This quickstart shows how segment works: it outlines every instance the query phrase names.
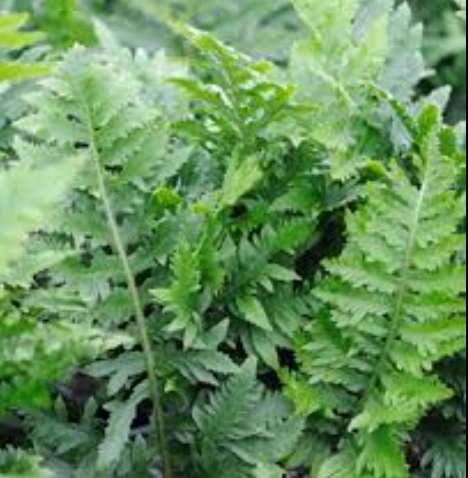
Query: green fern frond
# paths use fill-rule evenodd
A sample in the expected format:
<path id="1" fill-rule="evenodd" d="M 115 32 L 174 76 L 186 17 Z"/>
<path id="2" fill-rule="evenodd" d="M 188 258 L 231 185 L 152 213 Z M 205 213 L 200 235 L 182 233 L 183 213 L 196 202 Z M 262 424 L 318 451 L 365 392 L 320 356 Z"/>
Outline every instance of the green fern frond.
<path id="1" fill-rule="evenodd" d="M 297 87 L 296 98 L 310 105 L 311 119 L 317 126 L 304 134 L 325 145 L 330 151 L 330 165 L 332 177 L 339 180 L 345 180 L 355 176 L 365 165 L 369 157 L 374 157 L 385 151 L 385 145 L 373 125 L 381 120 L 381 106 L 375 102 L 372 85 L 377 84 L 390 91 L 399 98 L 405 100 L 412 96 L 414 87 L 424 74 L 423 58 L 418 52 L 422 43 L 422 29 L 418 26 L 414 27 L 411 22 L 411 13 L 406 3 L 396 7 L 394 1 L 379 1 L 335 0 L 324 2 L 320 0 L 293 0 L 294 4 L 299 15 L 308 28 L 309 36 L 295 44 L 290 65 L 290 74 Z"/>
<path id="2" fill-rule="evenodd" d="M 93 399 L 89 400 L 84 406 L 80 416 L 72 418 L 71 412 L 60 398 L 52 410 L 34 414 L 29 421 L 33 427 L 32 438 L 36 447 L 40 449 L 46 463 L 54 475 L 66 478 L 73 478 L 78 475 L 93 478 L 110 478 L 117 473 L 120 478 L 150 478 L 152 474 L 149 470 L 151 462 L 154 461 L 154 454 L 145 439 L 141 436 L 132 437 L 121 451 L 117 463 L 100 463 L 105 465 L 109 464 L 109 468 L 98 467 L 99 452 L 104 449 L 102 443 L 105 439 L 99 410 L 101 405 Z M 124 411 L 125 407 L 124 403 L 114 403 L 112 410 L 115 414 L 113 421 L 113 430 L 117 424 L 126 426 L 129 420 Z M 108 437 L 106 448 L 110 446 L 110 451 L 120 442 L 122 437 L 127 437 L 124 428 L 122 435 L 116 434 Z M 133 407 L 129 403 L 127 410 Z"/>
<path id="3" fill-rule="evenodd" d="M 34 32 L 25 32 L 20 30 L 29 22 L 29 16 L 26 14 L 0 14 L 0 48 L 12 50 L 22 49 L 35 44 L 43 38 L 42 34 Z M 9 83 L 43 76 L 50 71 L 50 66 L 45 64 L 22 63 L 17 61 L 6 61 L 0 58 L 0 83 L 5 82 Z"/>
<path id="4" fill-rule="evenodd" d="M 257 159 L 250 157 L 258 153 L 257 145 L 262 136 L 266 135 L 269 127 L 285 118 L 294 110 L 289 103 L 293 93 L 291 85 L 277 81 L 274 76 L 275 66 L 271 63 L 264 61 L 258 62 L 223 43 L 210 34 L 185 25 L 176 25 L 176 31 L 183 35 L 196 49 L 199 55 L 195 64 L 199 69 L 210 73 L 211 79 L 205 82 L 194 79 L 183 79 L 176 82 L 197 102 L 194 119 L 180 125 L 191 135 L 202 141 L 206 146 L 211 142 L 217 145 L 218 155 L 224 150 L 224 145 L 237 143 L 238 147 L 234 152 L 240 156 L 238 167 L 245 170 L 249 164 L 252 169 L 252 177 L 249 181 L 255 184 L 261 172 Z M 239 174 L 233 169 L 228 179 L 233 182 Z M 223 201 L 230 203 L 238 198 L 231 198 L 229 192 Z M 225 155 L 232 156 L 233 151 L 226 150 Z M 200 125 L 200 116 L 204 119 Z"/>
<path id="5" fill-rule="evenodd" d="M 366 204 L 348 217 L 349 242 L 341 257 L 330 262 L 326 267 L 332 276 L 316 287 L 314 294 L 325 306 L 323 314 L 311 328 L 311 341 L 298 350 L 313 391 L 327 386 L 339 393 L 345 389 L 352 397 L 356 412 L 351 419 L 347 443 L 357 440 L 360 452 L 354 473 L 360 477 L 367 473 L 388 478 L 409 477 L 402 450 L 406 431 L 422 418 L 429 409 L 452 396 L 452 391 L 433 375 L 434 365 L 443 358 L 453 355 L 465 347 L 466 326 L 464 293 L 466 289 L 465 268 L 452 261 L 464 246 L 464 239 L 459 230 L 465 216 L 465 199 L 458 189 L 458 170 L 454 161 L 457 154 L 452 141 L 446 141 L 451 133 L 441 125 L 439 111 L 430 105 L 422 111 L 415 126 L 415 177 L 408 177 L 396 163 L 391 166 L 384 184 L 370 184 Z M 336 408 L 344 412 L 349 404 L 344 403 Z M 328 403 L 323 402 L 323 410 L 328 409 Z"/>
<path id="6" fill-rule="evenodd" d="M 55 205 L 66 193 L 81 167 L 81 161 L 77 157 L 59 164 L 47 165 L 43 167 L 37 167 L 29 162 L 24 161 L 8 170 L 0 171 L 0 215 L 2 219 L 0 226 L 0 283 L 3 275 L 8 273 L 9 268 L 21 255 L 24 245 L 30 234 L 37 231 L 43 224 Z"/>
<path id="7" fill-rule="evenodd" d="M 32 154 L 47 151 L 49 157 L 61 152 L 68 152 L 69 156 L 87 155 L 89 160 L 93 147 L 98 151 L 105 167 L 123 167 L 128 181 L 132 181 L 136 168 L 141 167 L 141 151 L 150 138 L 149 134 L 157 119 L 157 111 L 142 105 L 142 99 L 137 97 L 142 87 L 130 76 L 116 74 L 115 67 L 104 57 L 96 58 L 92 69 L 89 69 L 87 57 L 80 48 L 76 48 L 69 55 L 53 79 L 44 82 L 44 89 L 30 97 L 31 115 L 18 123 L 19 127 L 43 142 L 40 147 L 44 149 L 25 148 L 21 151 L 23 145 L 19 144 L 20 152 Z M 116 88 L 107 88 L 111 82 Z"/>
<path id="8" fill-rule="evenodd" d="M 158 301 L 165 306 L 167 312 L 171 313 L 177 318 L 169 325 L 168 330 L 172 332 L 184 331 L 185 337 L 184 342 L 186 347 L 190 346 L 196 338 L 200 331 L 200 319 L 197 302 L 199 301 L 199 294 L 201 290 L 201 276 L 199 259 L 197 253 L 187 244 L 182 244 L 178 249 L 173 260 L 173 283 L 169 289 L 161 289 L 153 292 Z"/>
<path id="9" fill-rule="evenodd" d="M 113 285 L 117 276 L 125 281 L 116 255 L 103 253 L 102 246 L 113 247 L 113 241 L 105 220 L 96 181 L 94 157 L 98 154 L 100 165 L 105 172 L 112 203 L 119 218 L 126 242 L 130 245 L 143 237 L 142 224 L 145 196 L 156 187 L 161 158 L 166 144 L 167 130 L 160 120 L 159 109 L 147 103 L 142 83 L 138 78 L 136 66 L 130 67 L 132 60 L 128 57 L 129 68 L 122 72 L 117 68 L 119 52 L 112 57 L 102 54 L 89 54 L 79 47 L 69 53 L 53 78 L 43 81 L 42 88 L 29 98 L 30 110 L 28 115 L 20 120 L 17 125 L 32 141 L 18 138 L 14 145 L 18 155 L 24 160 L 39 165 L 63 158 L 79 157 L 84 165 L 69 198 L 66 214 L 59 217 L 52 216 L 48 230 L 53 234 L 64 234 L 72 240 L 74 255 L 56 266 L 56 274 L 62 278 L 59 295 L 72 298 L 78 306 L 76 315 L 91 314 L 91 316 L 112 317 L 112 321 L 129 321 L 133 311 L 124 282 Z M 133 251 L 130 259 L 136 274 L 151 267 L 151 257 L 142 246 Z M 87 266 L 75 254 L 81 247 L 93 250 L 93 259 Z M 94 285 L 89 289 L 91 277 Z"/>
<path id="10" fill-rule="evenodd" d="M 352 0 L 323 2 L 319 0 L 297 0 L 293 2 L 300 16 L 310 31 L 309 37 L 295 45 L 291 61 L 291 74 L 295 83 L 302 86 L 297 93 L 301 101 L 310 101 L 316 109 L 316 117 L 320 123 L 313 132 L 314 139 L 321 142 L 334 152 L 331 165 L 333 176 L 338 179 L 345 179 L 353 175 L 359 166 L 359 158 L 348 151 L 359 134 L 359 128 L 365 129 L 365 122 L 358 111 L 365 109 L 367 115 L 371 110 L 370 92 L 367 85 L 371 82 L 377 82 L 378 77 L 384 66 L 389 47 L 387 34 L 388 18 L 385 13 L 376 18 L 358 38 L 355 34 L 355 21 L 359 8 L 359 2 Z M 328 121 L 320 122 L 319 118 L 328 117 Z"/>
<path id="11" fill-rule="evenodd" d="M 303 419 L 291 417 L 289 405 L 279 396 L 266 394 L 263 387 L 256 381 L 256 365 L 254 361 L 250 361 L 243 366 L 239 374 L 230 379 L 220 392 L 212 396 L 209 404 L 195 409 L 194 416 L 200 436 L 197 461 L 202 471 L 211 475 L 214 471 L 224 478 L 238 476 L 255 476 L 254 470 L 262 464 L 268 468 L 280 463 L 292 453 L 303 428 Z"/>
<path id="12" fill-rule="evenodd" d="M 125 449 L 129 440 L 132 425 L 137 415 L 137 408 L 144 400 L 148 398 L 148 384 L 144 382 L 137 387 L 128 401 L 121 403 L 112 403 L 107 406 L 111 414 L 106 432 L 106 436 L 99 448 L 97 463 L 97 469 L 101 471 L 108 471 L 121 460 L 121 456 Z"/>

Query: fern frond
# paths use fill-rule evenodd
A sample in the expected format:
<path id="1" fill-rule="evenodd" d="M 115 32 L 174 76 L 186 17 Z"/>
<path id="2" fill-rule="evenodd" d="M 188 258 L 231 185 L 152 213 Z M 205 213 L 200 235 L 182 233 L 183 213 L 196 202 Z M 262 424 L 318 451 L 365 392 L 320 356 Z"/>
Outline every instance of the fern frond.
<path id="1" fill-rule="evenodd" d="M 158 109 L 147 105 L 143 85 L 134 72 L 120 72 L 115 58 L 98 53 L 88 56 L 82 48 L 77 47 L 68 54 L 52 79 L 43 83 L 43 88 L 29 98 L 30 115 L 18 122 L 18 126 L 35 141 L 21 140 L 15 145 L 19 156 L 26 160 L 42 162 L 58 156 L 73 157 L 78 155 L 84 159 L 86 165 L 69 202 L 70 211 L 87 205 L 79 199 L 84 198 L 94 204 L 94 208 L 86 211 L 106 222 L 106 243 L 112 253 L 106 254 L 100 249 L 101 245 L 93 245 L 101 254 L 114 261 L 123 277 L 123 283 L 112 289 L 112 293 L 126 291 L 131 313 L 129 320 L 135 321 L 138 337 L 144 352 L 149 392 L 152 404 L 153 422 L 158 439 L 158 451 L 163 459 L 165 476 L 171 477 L 170 460 L 166 448 L 166 439 L 164 427 L 164 416 L 156 374 L 156 365 L 146 319 L 143 299 L 138 287 L 129 245 L 132 241 L 126 236 L 127 224 L 121 224 L 126 219 L 135 221 L 134 209 L 139 211 L 140 219 L 145 210 L 141 206 L 149 182 L 157 179 L 157 164 L 153 155 L 155 151 L 161 151 L 160 142 L 165 146 L 166 130 Z M 62 233 L 71 234 L 59 221 L 56 230 Z M 150 268 L 151 258 L 146 257 L 143 267 Z M 72 234 L 71 241 L 79 242 L 80 238 Z M 113 269 L 110 278 L 115 275 Z"/>
<path id="2" fill-rule="evenodd" d="M 184 331 L 184 343 L 186 347 L 190 347 L 201 331 L 200 318 L 198 308 L 199 294 L 201 290 L 201 279 L 200 264 L 198 254 L 187 244 L 182 244 L 178 248 L 173 260 L 173 273 L 174 277 L 172 285 L 169 289 L 161 289 L 153 292 L 158 301 L 165 306 L 167 312 L 173 314 L 176 318 L 168 327 L 169 332 L 175 332 Z"/>
<path id="3" fill-rule="evenodd" d="M 458 152 L 446 140 L 451 133 L 441 125 L 439 111 L 430 105 L 422 111 L 415 126 L 415 177 L 408 177 L 396 163 L 391 166 L 385 184 L 370 184 L 366 204 L 348 217 L 349 243 L 340 258 L 330 261 L 327 268 L 331 276 L 315 289 L 314 294 L 325 307 L 322 315 L 311 328 L 311 341 L 298 350 L 309 378 L 310 386 L 317 391 L 322 387 L 330 387 L 338 393 L 345 389 L 351 395 L 356 411 L 350 422 L 350 431 L 345 443 L 357 441 L 360 451 L 354 474 L 359 477 L 368 474 L 389 478 L 401 478 L 409 476 L 402 449 L 406 431 L 422 418 L 429 409 L 452 396 L 452 391 L 433 374 L 435 363 L 465 348 L 466 327 L 464 294 L 466 289 L 465 268 L 452 261 L 464 247 L 459 231 L 465 216 L 465 197 L 458 190 L 458 169 L 453 161 Z M 344 412 L 349 404 L 344 403 L 336 408 Z M 329 404 L 323 403 L 324 411 Z"/>
<path id="4" fill-rule="evenodd" d="M 273 64 L 265 61 L 258 62 L 223 43 L 209 33 L 184 25 L 178 25 L 175 30 L 183 35 L 199 52 L 199 59 L 196 65 L 203 71 L 210 72 L 213 78 L 205 82 L 194 79 L 183 79 L 176 82 L 197 102 L 193 119 L 180 125 L 191 135 L 202 141 L 212 151 L 211 143 L 217 146 L 217 156 L 222 160 L 223 150 L 225 157 L 232 156 L 233 150 L 225 149 L 226 145 L 239 144 L 236 151 L 240 156 L 238 165 L 234 164 L 227 179 L 232 183 L 240 173 L 235 171 L 234 166 L 244 170 L 250 166 L 252 170 L 252 176 L 249 180 L 250 187 L 258 181 L 261 171 L 258 162 L 254 157 L 248 158 L 257 154 L 259 141 L 266 133 L 269 127 L 285 118 L 294 110 L 289 103 L 293 93 L 293 86 L 277 81 L 274 77 L 275 68 Z M 228 204 L 237 199 L 228 188 L 225 192 L 224 202 Z M 200 115 L 204 120 L 200 126 Z"/>
<path id="5" fill-rule="evenodd" d="M 375 103 L 372 85 L 377 84 L 389 90 L 400 99 L 408 99 L 412 94 L 414 87 L 424 73 L 424 64 L 419 51 L 422 43 L 422 29 L 411 24 L 411 13 L 407 5 L 403 4 L 396 9 L 394 1 L 365 1 L 349 0 L 343 1 L 293 0 L 299 15 L 308 28 L 309 34 L 305 40 L 296 42 L 291 59 L 290 73 L 297 87 L 296 98 L 311 105 L 311 121 L 317 126 L 305 134 L 329 148 L 331 174 L 334 179 L 344 180 L 354 177 L 370 157 L 374 157 L 385 151 L 384 142 L 373 125 L 381 120 L 380 104 Z"/>
<path id="6" fill-rule="evenodd" d="M 84 329 L 55 324 L 47 325 L 36 321 L 30 313 L 26 316 L 10 304 L 9 296 L 0 292 L 0 390 L 0 414 L 19 406 L 28 407 L 43 406 L 48 400 L 47 382 L 55 378 L 69 368 L 85 351 L 94 348 L 92 344 L 94 332 Z M 26 243 L 31 234 L 39 231 L 56 206 L 61 202 L 68 191 L 82 164 L 78 157 L 54 164 L 40 165 L 24 160 L 6 170 L 0 171 L 0 216 L 2 220 L 0 226 L 0 287 L 9 282 L 12 271 L 23 256 Z M 23 282 L 28 279 L 27 267 L 25 273 L 15 272 L 18 281 Z M 80 343 L 88 340 L 88 345 Z"/>
<path id="7" fill-rule="evenodd" d="M 82 164 L 79 158 L 73 158 L 58 164 L 48 165 L 41 167 L 37 167 L 29 162 L 25 161 L 5 171 L 0 171 L 0 216 L 2 220 L 0 227 L 0 281 L 12 265 L 21 255 L 24 245 L 30 234 L 37 231 L 52 211 L 57 202 L 63 198 L 77 174 Z"/>
<path id="8" fill-rule="evenodd" d="M 35 44 L 43 38 L 42 33 L 20 31 L 29 22 L 29 16 L 26 14 L 0 14 L 0 47 L 12 50 L 18 50 Z M 8 61 L 0 60 L 0 83 L 5 82 L 9 83 L 27 79 L 37 78 L 46 75 L 50 70 L 50 65 L 43 64 L 23 63 L 16 61 Z"/>
<path id="9" fill-rule="evenodd" d="M 154 454 L 145 439 L 141 436 L 133 436 L 121 451 L 116 463 L 111 463 L 109 468 L 104 469 L 98 468 L 99 452 L 103 449 L 102 440 L 105 439 L 99 410 L 101 405 L 91 398 L 84 406 L 79 416 L 72 419 L 71 412 L 63 401 L 59 399 L 52 410 L 34 414 L 30 421 L 33 428 L 32 439 L 36 447 L 40 450 L 45 462 L 54 474 L 66 478 L 72 478 L 85 475 L 90 478 L 110 478 L 117 473 L 123 478 L 151 478 L 150 465 L 154 459 Z M 128 423 L 128 417 L 125 420 L 123 410 L 126 406 L 122 403 L 115 403 L 113 426 Z M 121 437 L 117 434 L 109 437 L 106 447 L 116 445 L 125 434 L 125 430 Z"/>
<path id="10" fill-rule="evenodd" d="M 195 410 L 194 416 L 200 435 L 197 461 L 203 472 L 211 475 L 215 471 L 224 478 L 238 476 L 255 476 L 254 470 L 262 464 L 268 468 L 275 464 L 279 463 L 291 454 L 302 431 L 303 425 L 302 419 L 291 417 L 288 404 L 280 397 L 265 394 L 263 387 L 256 381 L 256 365 L 254 361 L 249 361 L 243 367 L 239 374 L 228 381 L 221 391 L 212 397 L 210 403 Z"/>
<path id="11" fill-rule="evenodd" d="M 313 137 L 334 152 L 331 159 L 332 174 L 335 178 L 345 179 L 353 175 L 359 166 L 359 157 L 352 158 L 348 149 L 353 147 L 360 130 L 366 129 L 365 121 L 358 112 L 363 109 L 368 115 L 371 110 L 371 105 L 367 83 L 376 81 L 385 63 L 388 47 L 387 25 L 388 20 L 386 14 L 380 15 L 357 39 L 354 30 L 359 4 L 356 0 L 322 2 L 318 0 L 297 0 L 293 2 L 300 16 L 310 31 L 309 37 L 295 45 L 291 61 L 291 72 L 296 84 L 304 86 L 298 90 L 298 97 L 303 101 L 309 101 L 317 108 L 316 116 L 320 124 L 313 131 Z M 320 122 L 319 118 L 328 117 L 328 121 Z"/>
<path id="12" fill-rule="evenodd" d="M 119 313 L 113 320 L 129 321 L 133 308 L 124 305 L 129 302 L 127 289 L 121 281 L 123 277 L 117 256 L 103 253 L 102 248 L 113 244 L 100 202 L 92 155 L 97 153 L 103 169 L 108 177 L 110 199 L 120 220 L 125 242 L 132 244 L 142 237 L 141 222 L 144 211 L 144 195 L 156 185 L 159 160 L 166 141 L 166 129 L 159 121 L 158 109 L 146 104 L 142 84 L 129 66 L 127 73 L 117 70 L 117 57 L 114 63 L 105 54 L 88 56 L 81 48 L 71 51 L 53 78 L 43 82 L 43 87 L 29 98 L 30 113 L 18 122 L 18 126 L 32 141 L 18 138 L 14 145 L 18 155 L 25 161 L 40 165 L 59 158 L 81 157 L 84 166 L 69 197 L 66 215 L 52 218 L 48 230 L 71 238 L 74 251 L 88 247 L 93 251 L 93 261 L 86 266 L 78 257 L 71 257 L 55 267 L 56 274 L 63 279 L 58 287 L 63 295 L 73 297 L 82 307 L 82 313 L 107 317 L 119 303 Z M 130 260 L 137 274 L 151 267 L 151 260 L 147 252 L 141 246 L 133 251 Z M 116 287 L 112 285 L 117 273 L 120 281 Z M 88 285 L 92 276 L 94 284 L 91 290 Z"/>
<path id="13" fill-rule="evenodd" d="M 97 469 L 101 471 L 107 471 L 121 460 L 121 456 L 125 449 L 128 441 L 132 426 L 137 414 L 137 408 L 144 400 L 148 398 L 148 386 L 144 381 L 140 386 L 136 388 L 129 400 L 123 403 L 112 403 L 107 406 L 111 414 L 106 432 L 106 436 L 99 448 L 97 463 Z"/>

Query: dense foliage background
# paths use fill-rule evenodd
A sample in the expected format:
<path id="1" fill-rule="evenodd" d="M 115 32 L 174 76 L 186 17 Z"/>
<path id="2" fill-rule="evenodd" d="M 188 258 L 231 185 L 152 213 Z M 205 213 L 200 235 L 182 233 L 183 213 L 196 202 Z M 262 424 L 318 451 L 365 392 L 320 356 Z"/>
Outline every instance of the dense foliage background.
<path id="1" fill-rule="evenodd" d="M 466 478 L 466 250 L 465 226 L 466 8 L 462 0 L 408 1 L 378 0 L 0 0 L 0 478 L 409 478 Z"/>

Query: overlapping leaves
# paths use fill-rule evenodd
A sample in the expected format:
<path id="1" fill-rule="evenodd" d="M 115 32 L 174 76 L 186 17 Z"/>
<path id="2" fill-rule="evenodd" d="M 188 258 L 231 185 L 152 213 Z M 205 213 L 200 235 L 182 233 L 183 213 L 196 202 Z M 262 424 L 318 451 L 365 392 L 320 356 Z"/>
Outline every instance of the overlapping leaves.
<path id="1" fill-rule="evenodd" d="M 167 7 L 138 1 L 136 7 L 171 26 L 165 37 L 184 39 L 192 68 L 162 53 L 130 52 L 117 46 L 129 31 L 117 31 L 133 7 L 97 2 L 88 8 L 116 14 L 92 25 L 69 2 L 48 1 L 36 21 L 45 27 L 56 47 L 101 41 L 108 50 L 77 48 L 60 57 L 58 70 L 27 98 L 27 114 L 15 126 L 21 134 L 1 147 L 14 152 L 21 163 L 0 173 L 0 213 L 9 220 L 0 226 L 0 277 L 8 289 L 0 314 L 6 344 L 0 347 L 0 408 L 47 406 L 47 384 L 82 355 L 81 342 L 98 343 L 100 335 L 61 323 L 87 320 L 108 330 L 134 334 L 134 309 L 103 206 L 101 178 L 142 303 L 142 317 L 147 324 L 175 476 L 241 478 L 277 478 L 303 470 L 318 478 L 408 478 L 408 459 L 436 478 L 463 478 L 463 447 L 445 448 L 431 426 L 438 424 L 451 437 L 462 437 L 464 414 L 460 411 L 463 392 L 455 366 L 465 345 L 464 195 L 461 191 L 463 160 L 454 131 L 443 126 L 437 108 L 424 106 L 415 121 L 398 100 L 383 104 L 387 89 L 400 100 L 408 101 L 421 74 L 420 29 L 411 25 L 408 7 L 394 8 L 393 1 L 295 1 L 306 38 L 297 42 L 289 65 L 283 47 L 267 45 L 280 64 L 256 60 L 201 30 L 169 20 Z M 94 386 L 82 395 L 61 383 L 56 406 L 31 418 L 32 442 L 50 471 L 67 478 L 139 478 L 162 475 L 161 449 L 150 425 L 146 357 L 133 343 L 117 341 L 120 346 L 82 370 Z M 260 6 L 258 18 L 244 25 L 250 34 L 260 33 L 258 51 L 269 20 L 288 32 L 287 40 L 300 34 L 290 6 L 283 10 L 274 2 Z M 220 8 L 216 1 L 188 7 L 201 25 L 212 25 L 211 13 Z M 226 22 L 215 26 L 229 39 L 229 17 L 256 3 L 250 0 L 239 6 L 221 5 Z M 21 49 L 37 37 L 18 32 L 26 17 L 18 17 L 10 32 Z M 36 475 L 39 461 L 18 456 Z M 132 42 L 144 44 L 147 23 L 141 22 L 141 33 Z M 286 385 L 281 395 L 278 373 Z M 414 425 L 425 418 L 413 438 Z M 10 199 L 19 190 L 19 202 Z"/>

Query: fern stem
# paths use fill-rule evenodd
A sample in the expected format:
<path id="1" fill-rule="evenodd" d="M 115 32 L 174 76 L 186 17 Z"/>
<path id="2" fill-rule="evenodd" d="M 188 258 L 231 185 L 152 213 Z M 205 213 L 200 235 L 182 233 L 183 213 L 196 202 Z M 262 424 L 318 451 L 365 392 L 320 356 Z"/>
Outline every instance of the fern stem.
<path id="1" fill-rule="evenodd" d="M 94 137 L 92 126 L 90 126 L 90 135 L 91 141 L 90 148 L 96 170 L 97 181 L 100 195 L 110 231 L 112 235 L 113 242 L 125 274 L 126 280 L 133 305 L 137 325 L 145 358 L 149 385 L 149 392 L 153 407 L 153 418 L 159 449 L 163 462 L 164 478 L 172 478 L 173 474 L 166 432 L 164 410 L 156 373 L 156 363 L 142 304 L 135 279 L 112 205 L 105 181 L 105 175 L 96 146 L 92 138 Z"/>

